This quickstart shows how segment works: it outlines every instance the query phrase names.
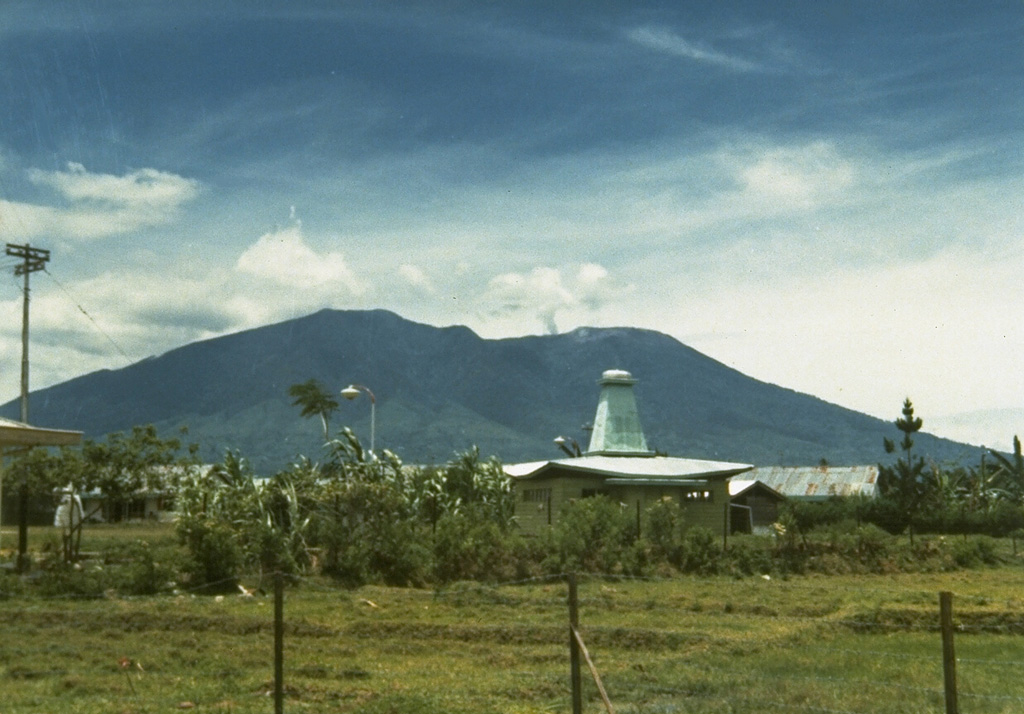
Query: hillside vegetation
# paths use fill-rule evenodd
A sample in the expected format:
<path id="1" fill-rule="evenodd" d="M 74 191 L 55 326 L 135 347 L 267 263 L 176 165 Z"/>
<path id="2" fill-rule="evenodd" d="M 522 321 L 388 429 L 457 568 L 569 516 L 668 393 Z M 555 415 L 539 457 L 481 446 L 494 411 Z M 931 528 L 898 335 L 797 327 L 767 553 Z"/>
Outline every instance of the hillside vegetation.
<path id="1" fill-rule="evenodd" d="M 495 340 L 484 340 L 465 327 L 438 328 L 411 322 L 386 311 L 323 311 L 306 317 L 185 346 L 119 370 L 97 372 L 32 393 L 32 420 L 40 425 L 83 430 L 93 439 L 142 424 L 155 424 L 162 435 L 174 436 L 185 426 L 203 461 L 217 463 L 228 449 L 241 452 L 257 472 L 265 475 L 287 467 L 301 454 L 319 456 L 323 443 L 318 430 L 298 419 L 288 397 L 289 386 L 314 378 L 336 394 L 349 383 L 367 384 L 376 395 L 377 442 L 413 464 L 442 463 L 473 446 L 508 463 L 558 456 L 551 439 L 560 435 L 588 443 L 581 426 L 592 420 L 598 397 L 597 379 L 606 368 L 628 369 L 640 380 L 635 389 L 649 445 L 671 455 L 762 464 L 873 464 L 879 461 L 879 445 L 890 429 L 886 422 L 743 375 L 659 332 L 628 328 L 582 328 L 566 334 Z M 343 401 L 335 418 L 368 441 L 370 412 L 367 400 Z M 937 461 L 973 458 L 980 451 L 921 434 L 919 444 Z M 11 401 L 0 412 L 16 419 L 18 404 Z"/>

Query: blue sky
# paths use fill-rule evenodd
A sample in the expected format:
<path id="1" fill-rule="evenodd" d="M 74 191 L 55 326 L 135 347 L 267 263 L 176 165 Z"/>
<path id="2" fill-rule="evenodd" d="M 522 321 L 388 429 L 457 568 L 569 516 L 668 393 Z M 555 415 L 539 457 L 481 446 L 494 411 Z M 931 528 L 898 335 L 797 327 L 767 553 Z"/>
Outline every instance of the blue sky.
<path id="1" fill-rule="evenodd" d="M 1024 6 L 1019 2 L 836 2 L 830 3 L 522 2 L 23 2 L 4 0 L 0 13 L 0 240 L 51 249 L 50 273 L 33 276 L 32 387 L 37 388 L 101 368 L 115 368 L 189 342 L 330 308 L 389 308 L 408 318 L 437 325 L 466 324 L 487 338 L 628 324 L 660 330 L 747 374 L 891 420 L 909 395 L 932 432 L 1004 448 L 1024 427 L 1023 325 L 1024 277 Z M 1 393 L 18 394 L 21 291 L 8 258 L 0 296 Z"/>

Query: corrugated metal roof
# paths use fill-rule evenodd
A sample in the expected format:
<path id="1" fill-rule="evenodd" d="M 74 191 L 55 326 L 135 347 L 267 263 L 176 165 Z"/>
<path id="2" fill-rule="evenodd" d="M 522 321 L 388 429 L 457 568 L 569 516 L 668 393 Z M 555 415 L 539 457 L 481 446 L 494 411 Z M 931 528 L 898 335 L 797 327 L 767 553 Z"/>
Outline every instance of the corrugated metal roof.
<path id="1" fill-rule="evenodd" d="M 504 472 L 512 478 L 529 478 L 534 477 L 551 468 L 559 468 L 571 471 L 622 478 L 671 478 L 726 477 L 749 471 L 753 466 L 746 464 L 700 460 L 662 456 L 620 456 L 584 455 L 583 457 L 505 465 Z"/>
<path id="2" fill-rule="evenodd" d="M 789 498 L 822 500 L 835 496 L 842 497 L 856 495 L 877 496 L 878 466 L 867 466 L 758 467 L 745 476 L 749 479 L 760 481 Z"/>

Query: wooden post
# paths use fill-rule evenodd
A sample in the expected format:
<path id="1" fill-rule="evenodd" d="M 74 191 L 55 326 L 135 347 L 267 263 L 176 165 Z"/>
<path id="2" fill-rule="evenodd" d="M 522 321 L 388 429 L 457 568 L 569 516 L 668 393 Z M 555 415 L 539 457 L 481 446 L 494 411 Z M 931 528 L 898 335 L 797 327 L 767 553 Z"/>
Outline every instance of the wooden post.
<path id="1" fill-rule="evenodd" d="M 572 633 L 576 640 L 590 671 L 606 709 L 609 714 L 614 714 L 614 709 L 605 689 L 597 669 L 579 633 L 578 629 L 573 628 Z"/>
<path id="2" fill-rule="evenodd" d="M 283 608 L 284 580 L 282 572 L 276 572 L 274 582 L 274 708 L 275 714 L 283 714 L 283 647 L 284 631 Z"/>
<path id="3" fill-rule="evenodd" d="M 568 588 L 569 624 L 570 670 L 572 705 L 572 714 L 582 714 L 582 704 L 580 658 L 580 652 L 575 633 L 578 626 L 578 610 L 577 585 L 575 573 L 567 574 Z"/>
<path id="4" fill-rule="evenodd" d="M 728 545 L 728 535 L 730 524 L 730 502 L 728 496 L 728 490 L 726 490 L 726 501 L 724 506 L 723 519 L 723 552 L 727 551 Z"/>
<path id="5" fill-rule="evenodd" d="M 18 492 L 18 551 L 16 561 L 16 571 L 23 574 L 29 570 L 30 560 L 28 553 L 28 529 L 29 495 L 27 477 L 23 476 Z"/>
<path id="6" fill-rule="evenodd" d="M 952 611 L 952 593 L 945 591 L 940 593 L 940 623 L 942 635 L 944 679 L 946 714 L 959 714 L 957 698 L 956 661 L 954 646 L 954 633 Z"/>

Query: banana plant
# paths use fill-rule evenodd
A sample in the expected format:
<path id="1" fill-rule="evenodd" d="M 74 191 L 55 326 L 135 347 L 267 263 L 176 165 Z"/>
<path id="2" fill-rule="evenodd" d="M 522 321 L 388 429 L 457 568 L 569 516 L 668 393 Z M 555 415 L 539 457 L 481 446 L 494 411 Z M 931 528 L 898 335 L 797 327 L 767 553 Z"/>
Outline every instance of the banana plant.
<path id="1" fill-rule="evenodd" d="M 1013 454 L 1009 459 L 1006 455 L 990 449 L 989 453 L 997 462 L 997 474 L 1002 487 L 1019 506 L 1024 502 L 1024 457 L 1019 437 L 1015 435 L 1013 441 Z"/>

